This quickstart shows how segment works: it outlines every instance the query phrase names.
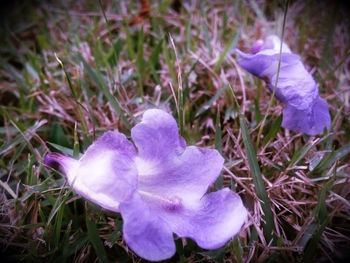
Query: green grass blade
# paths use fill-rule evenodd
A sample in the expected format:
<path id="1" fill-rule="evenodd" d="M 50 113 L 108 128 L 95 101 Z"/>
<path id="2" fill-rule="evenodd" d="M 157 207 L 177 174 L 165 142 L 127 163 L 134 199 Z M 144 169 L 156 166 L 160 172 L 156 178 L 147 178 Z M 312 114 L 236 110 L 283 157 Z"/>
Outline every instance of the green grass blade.
<path id="1" fill-rule="evenodd" d="M 60 145 L 54 144 L 56 143 L 47 142 L 47 144 L 51 145 L 51 146 L 60 151 L 64 154 L 68 156 L 74 156 L 74 151 L 71 149 Z"/>
<path id="2" fill-rule="evenodd" d="M 84 65 L 84 69 L 87 74 L 95 83 L 95 85 L 103 90 L 105 96 L 111 105 L 118 117 L 119 115 L 124 125 L 130 130 L 131 126 L 130 122 L 126 119 L 124 115 L 122 114 L 120 105 L 117 99 L 111 94 L 107 85 L 103 79 L 103 77 L 97 71 L 90 67 L 90 66 L 85 60 L 82 56 L 82 55 L 78 53 L 77 56 L 78 60 L 80 60 L 83 64 Z"/>
<path id="3" fill-rule="evenodd" d="M 276 136 L 280 129 L 282 121 L 282 115 L 280 115 L 272 124 L 270 129 L 268 133 L 265 138 L 264 137 L 263 144 L 264 146 L 269 142 L 274 140 Z"/>
<path id="4" fill-rule="evenodd" d="M 229 88 L 229 85 L 225 84 L 223 88 L 218 91 L 212 98 L 201 107 L 195 115 L 196 118 L 208 110 L 212 105 L 220 96 L 221 94 Z"/>
<path id="5" fill-rule="evenodd" d="M 224 50 L 220 56 L 218 61 L 215 66 L 214 71 L 217 73 L 219 70 L 227 54 L 230 51 L 234 49 L 238 41 L 241 31 L 243 27 L 243 24 L 241 24 L 239 28 L 237 30 L 236 34 L 232 36 L 232 37 L 224 49 Z"/>
<path id="6" fill-rule="evenodd" d="M 215 147 L 222 155 L 222 133 L 220 121 L 220 112 L 218 109 L 217 113 L 216 120 L 215 128 L 216 126 L 215 137 Z M 222 172 L 217 179 L 215 183 L 215 187 L 217 191 L 218 190 L 223 188 L 223 181 Z"/>
<path id="7" fill-rule="evenodd" d="M 143 81 L 143 77 L 145 69 L 144 70 L 145 65 L 143 56 L 144 42 L 144 34 L 143 27 L 141 27 L 141 29 L 139 32 L 138 37 L 137 52 L 137 56 L 136 63 L 138 70 L 138 82 L 140 94 L 141 99 L 142 97 L 142 102 L 144 102 L 144 96 Z"/>
<path id="8" fill-rule="evenodd" d="M 350 142 L 339 149 L 329 154 L 326 154 L 322 160 L 320 162 L 315 168 L 313 171 L 313 173 L 318 173 L 324 170 L 329 168 L 336 160 L 341 159 L 350 153 Z"/>
<path id="9" fill-rule="evenodd" d="M 293 156 L 288 166 L 288 168 L 290 168 L 294 165 L 297 165 L 302 158 L 308 153 L 310 149 L 314 146 L 315 142 L 309 142 L 304 146 L 296 151 Z"/>
<path id="10" fill-rule="evenodd" d="M 96 253 L 96 254 L 101 261 L 103 263 L 109 263 L 108 258 L 102 242 L 99 236 L 96 224 L 95 223 L 95 222 L 89 219 L 87 213 L 86 216 L 86 224 L 88 232 L 88 237 Z"/>
<path id="11" fill-rule="evenodd" d="M 244 119 L 244 116 L 240 113 L 239 117 L 243 140 L 246 152 L 251 173 L 255 187 L 256 192 L 258 197 L 261 201 L 262 209 L 264 213 L 264 218 L 266 223 L 264 226 L 264 235 L 267 240 L 271 240 L 273 236 L 274 227 L 274 223 L 273 216 L 270 205 L 270 202 L 265 188 L 260 169 L 256 156 L 256 155 L 250 136 L 246 123 Z"/>

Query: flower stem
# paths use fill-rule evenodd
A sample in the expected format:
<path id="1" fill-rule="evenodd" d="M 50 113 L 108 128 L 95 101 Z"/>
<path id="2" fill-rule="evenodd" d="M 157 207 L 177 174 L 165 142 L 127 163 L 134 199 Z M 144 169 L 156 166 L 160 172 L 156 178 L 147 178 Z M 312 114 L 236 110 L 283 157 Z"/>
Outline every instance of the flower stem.
<path id="1" fill-rule="evenodd" d="M 274 101 L 274 97 L 276 90 L 279 76 L 281 61 L 282 54 L 283 38 L 284 40 L 285 25 L 287 14 L 289 0 L 286 0 L 284 12 L 284 16 L 282 30 L 281 42 L 280 46 L 280 50 L 278 66 L 276 80 L 274 86 L 274 87 L 270 101 L 266 112 L 260 126 L 258 133 L 257 141 L 256 146 L 256 150 L 258 150 L 260 139 L 265 123 L 271 107 L 272 106 Z"/>

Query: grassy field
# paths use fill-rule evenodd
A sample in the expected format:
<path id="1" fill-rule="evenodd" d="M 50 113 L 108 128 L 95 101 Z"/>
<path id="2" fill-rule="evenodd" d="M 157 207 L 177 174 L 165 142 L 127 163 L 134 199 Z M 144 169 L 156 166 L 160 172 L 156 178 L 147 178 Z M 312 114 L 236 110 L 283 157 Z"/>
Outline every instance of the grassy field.
<path id="1" fill-rule="evenodd" d="M 169 262 L 335 262 L 349 257 L 350 237 L 350 49 L 348 8 L 342 2 L 322 1 L 290 1 L 286 12 L 286 1 L 173 1 L 167 0 L 151 1 L 151 13 L 135 21 L 141 8 L 139 1 L 86 0 L 82 1 L 15 1 L 2 9 L 1 21 L 0 72 L 0 195 L 1 205 L 0 230 L 1 252 L 13 261 L 38 262 L 144 262 L 126 246 L 122 236 L 122 220 L 119 214 L 107 211 L 87 201 L 72 191 L 61 173 L 44 167 L 43 158 L 50 150 L 77 157 L 97 138 L 106 131 L 116 129 L 129 136 L 130 130 L 140 119 L 145 109 L 158 108 L 171 112 L 178 122 L 181 134 L 189 145 L 216 148 L 225 157 L 225 167 L 212 190 L 228 186 L 240 195 L 249 211 L 249 218 L 238 235 L 220 249 L 207 251 L 200 248 L 190 239 L 176 239 L 177 253 Z M 286 42 L 296 54 L 300 55 L 305 66 L 318 83 L 321 97 L 328 101 L 332 120 L 331 129 L 318 136 L 308 136 L 281 128 L 283 104 L 275 100 L 268 114 L 259 139 L 258 134 L 271 97 L 264 82 L 244 71 L 238 64 L 233 50 L 237 47 L 246 52 L 256 40 L 272 34 L 281 35 L 283 30 Z M 284 14 L 287 21 L 283 29 Z"/>

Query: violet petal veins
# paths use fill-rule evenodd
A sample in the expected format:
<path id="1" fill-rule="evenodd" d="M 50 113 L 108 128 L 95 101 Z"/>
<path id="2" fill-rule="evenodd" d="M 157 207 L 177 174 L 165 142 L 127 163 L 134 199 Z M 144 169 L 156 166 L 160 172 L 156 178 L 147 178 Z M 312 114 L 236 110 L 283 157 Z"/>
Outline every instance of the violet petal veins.
<path id="1" fill-rule="evenodd" d="M 76 160 L 57 153 L 49 153 L 44 159 L 45 164 L 52 167 L 61 166 L 69 184 L 73 184 L 73 189 L 87 199 L 109 210 L 120 212 L 124 221 L 123 228 L 124 239 L 130 248 L 142 258 L 152 261 L 159 261 L 172 257 L 176 250 L 173 238 L 173 233 L 180 237 L 187 237 L 196 241 L 199 246 L 206 249 L 214 249 L 222 246 L 239 231 L 247 217 L 247 211 L 238 195 L 227 188 L 207 194 L 208 187 L 216 180 L 222 170 L 224 160 L 217 150 L 204 149 L 193 146 L 186 147 L 186 142 L 180 137 L 175 119 L 169 114 L 161 110 L 153 109 L 145 112 L 142 121 L 131 130 L 131 136 L 136 146 L 137 152 L 131 142 L 122 134 L 116 131 L 106 133 L 89 147 L 86 152 L 80 160 Z"/>
<path id="2" fill-rule="evenodd" d="M 325 128 L 330 129 L 331 120 L 327 102 L 319 96 L 318 87 L 310 73 L 307 72 L 299 56 L 292 53 L 287 44 L 282 43 L 282 50 L 280 71 L 275 95 L 277 99 L 286 104 L 286 107 L 283 112 L 283 117 L 282 126 L 293 131 L 298 131 L 310 135 L 316 135 L 322 133 Z M 278 66 L 281 40 L 276 36 L 273 35 L 268 37 L 264 41 L 259 40 L 251 46 L 251 50 L 252 54 L 247 54 L 237 49 L 235 51 L 240 57 L 238 60 L 239 64 L 250 73 L 267 81 L 268 87 L 271 92 L 273 91 L 277 75 Z"/>

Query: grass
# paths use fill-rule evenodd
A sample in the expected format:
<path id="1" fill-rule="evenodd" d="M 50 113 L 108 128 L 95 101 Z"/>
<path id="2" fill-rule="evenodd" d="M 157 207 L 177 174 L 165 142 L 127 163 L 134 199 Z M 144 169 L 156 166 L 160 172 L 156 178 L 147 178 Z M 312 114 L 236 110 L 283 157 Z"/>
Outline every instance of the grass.
<path id="1" fill-rule="evenodd" d="M 202 250 L 193 241 L 176 239 L 177 254 L 168 262 L 282 262 L 318 262 L 343 260 L 350 254 L 346 250 L 350 245 L 350 185 L 350 156 L 349 54 L 350 38 L 346 10 L 341 3 L 289 1 L 283 37 L 295 53 L 300 54 L 305 65 L 318 82 L 321 96 L 327 99 L 332 117 L 332 129 L 319 136 L 312 137 L 286 130 L 281 127 L 281 114 L 283 106 L 280 102 L 270 103 L 271 96 L 262 82 L 246 73 L 238 66 L 232 51 L 236 46 L 246 51 L 254 41 L 271 33 L 282 34 L 284 6 L 278 2 L 265 1 L 189 1 L 182 4 L 179 12 L 175 11 L 172 0 L 152 1 L 151 15 L 133 26 L 128 25 L 139 13 L 139 1 L 86 1 L 47 1 L 43 2 L 27 1 L 4 7 L 6 14 L 2 16 L 0 56 L 0 198 L 1 202 L 0 239 L 2 252 L 12 261 L 87 262 L 143 262 L 126 245 L 122 237 L 122 221 L 120 215 L 104 210 L 78 196 L 67 184 L 61 173 L 43 167 L 43 157 L 51 150 L 77 157 L 97 138 L 105 131 L 117 129 L 129 136 L 131 127 L 139 121 L 144 110 L 156 107 L 172 112 L 179 124 L 181 135 L 192 145 L 215 148 L 225 157 L 225 167 L 214 188 L 230 187 L 240 194 L 250 215 L 241 232 L 221 249 L 210 251 Z"/>

